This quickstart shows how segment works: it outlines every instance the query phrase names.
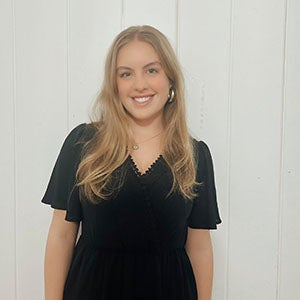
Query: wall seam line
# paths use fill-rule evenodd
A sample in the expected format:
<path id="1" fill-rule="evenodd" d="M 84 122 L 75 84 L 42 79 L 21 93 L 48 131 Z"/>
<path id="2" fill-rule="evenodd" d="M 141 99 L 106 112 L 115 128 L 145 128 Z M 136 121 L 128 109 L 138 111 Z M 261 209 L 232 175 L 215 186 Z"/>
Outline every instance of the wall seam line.
<path id="1" fill-rule="evenodd" d="M 67 67 L 66 65 L 67 71 L 67 101 L 66 105 L 67 113 L 67 132 L 71 131 L 70 130 L 70 112 L 71 92 L 71 67 L 70 48 L 70 4 L 70 0 L 67 0 L 67 45 Z"/>
<path id="2" fill-rule="evenodd" d="M 125 21 L 125 0 L 121 0 L 121 31 L 124 27 Z"/>
<path id="3" fill-rule="evenodd" d="M 231 201 L 231 165 L 232 155 L 231 151 L 232 133 L 232 101 L 233 79 L 233 54 L 234 32 L 234 22 L 233 18 L 234 12 L 234 0 L 231 0 L 230 5 L 230 34 L 228 66 L 229 66 L 228 75 L 228 80 L 229 84 L 228 89 L 228 109 L 227 113 L 228 117 L 227 140 L 227 171 L 228 185 L 227 198 L 228 202 L 227 213 L 227 234 L 226 257 L 226 268 L 225 291 L 225 299 L 229 299 L 229 278 L 230 246 L 230 239 L 231 237 L 230 233 L 230 229 L 231 221 L 230 223 Z"/>
<path id="4" fill-rule="evenodd" d="M 283 69 L 282 74 L 282 98 L 281 117 L 280 124 L 281 122 L 280 145 L 281 145 L 280 152 L 280 159 L 279 188 L 278 211 L 278 233 L 277 266 L 277 271 L 276 276 L 277 276 L 276 299 L 278 300 L 280 299 L 281 283 L 281 264 L 282 242 L 283 219 L 284 201 L 284 169 L 285 163 L 284 152 L 285 130 L 286 103 L 286 77 L 287 59 L 286 55 L 287 43 L 287 34 L 288 12 L 288 0 L 284 0 L 284 13 L 283 48 L 283 58 L 282 65 Z"/>
<path id="5" fill-rule="evenodd" d="M 13 132 L 14 136 L 13 145 L 14 149 L 13 150 L 13 158 L 14 156 L 13 163 L 14 189 L 13 193 L 14 201 L 13 200 L 14 206 L 14 277 L 14 281 L 15 299 L 17 300 L 18 296 L 17 285 L 17 275 L 18 271 L 17 266 L 17 176 L 16 178 L 17 170 L 17 149 L 16 151 L 17 139 L 16 117 L 17 109 L 17 77 L 16 72 L 17 74 L 16 59 L 16 5 L 15 0 L 12 0 L 12 45 L 13 51 L 12 60 L 13 76 L 12 80 L 13 100 Z"/>
<path id="6" fill-rule="evenodd" d="M 179 28 L 180 24 L 179 19 L 179 4 L 180 6 L 179 0 L 176 0 L 175 5 L 176 3 L 176 7 L 175 16 L 176 20 L 175 24 L 176 28 L 176 37 L 175 41 L 176 51 L 177 56 L 179 59 Z"/>

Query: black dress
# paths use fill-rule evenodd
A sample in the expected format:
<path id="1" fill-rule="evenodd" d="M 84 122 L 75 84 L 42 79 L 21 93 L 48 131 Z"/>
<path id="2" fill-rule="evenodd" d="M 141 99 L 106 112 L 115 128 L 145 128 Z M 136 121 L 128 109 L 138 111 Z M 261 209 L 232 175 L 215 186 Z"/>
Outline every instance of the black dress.
<path id="1" fill-rule="evenodd" d="M 204 183 L 198 189 L 199 196 L 193 201 L 186 201 L 176 192 L 167 197 L 172 181 L 172 175 L 163 156 L 159 156 L 146 173 L 141 175 L 130 156 L 122 166 L 126 171 L 123 188 L 111 199 L 103 201 L 99 204 L 95 205 L 79 199 L 78 188 L 74 185 L 76 170 L 80 161 L 83 143 L 91 138 L 95 131 L 93 125 L 81 124 L 72 131 L 66 139 L 57 160 L 42 202 L 50 205 L 54 208 L 66 210 L 66 221 L 82 222 L 82 234 L 76 246 L 64 290 L 64 300 L 191 300 L 197 300 L 197 291 L 193 271 L 188 257 L 185 250 L 188 226 L 192 228 L 213 229 L 221 222 L 218 211 L 215 188 L 212 162 L 209 150 L 204 142 L 197 142 L 197 149 L 196 153 L 198 163 L 197 180 Z"/>

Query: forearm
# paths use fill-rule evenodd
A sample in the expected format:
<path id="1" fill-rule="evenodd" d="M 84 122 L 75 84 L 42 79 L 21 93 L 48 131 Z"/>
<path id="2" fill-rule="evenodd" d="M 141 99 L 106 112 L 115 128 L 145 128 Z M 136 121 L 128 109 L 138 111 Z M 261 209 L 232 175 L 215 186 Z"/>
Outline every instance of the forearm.
<path id="1" fill-rule="evenodd" d="M 198 300 L 211 300 L 212 291 L 213 273 L 213 252 L 210 234 L 209 230 L 198 229 L 194 229 L 188 228 L 188 235 L 186 245 L 186 250 L 192 265 L 197 287 Z"/>
<path id="2" fill-rule="evenodd" d="M 188 254 L 191 262 L 195 277 L 197 288 L 198 300 L 211 300 L 212 289 L 213 273 L 213 256 L 212 249 L 206 249 L 199 252 L 194 252 L 192 251 Z"/>
<path id="3" fill-rule="evenodd" d="M 46 248 L 45 261 L 45 300 L 63 300 L 63 291 L 65 282 L 69 268 L 73 252 L 74 246 L 74 241 L 64 238 L 49 234 Z"/>
<path id="4" fill-rule="evenodd" d="M 44 272 L 45 280 L 45 300 L 63 300 L 63 292 L 66 279 L 70 265 L 73 253 L 76 237 L 75 235 L 63 236 L 65 235 L 60 235 L 50 229 L 49 233 L 46 247 L 45 260 Z"/>

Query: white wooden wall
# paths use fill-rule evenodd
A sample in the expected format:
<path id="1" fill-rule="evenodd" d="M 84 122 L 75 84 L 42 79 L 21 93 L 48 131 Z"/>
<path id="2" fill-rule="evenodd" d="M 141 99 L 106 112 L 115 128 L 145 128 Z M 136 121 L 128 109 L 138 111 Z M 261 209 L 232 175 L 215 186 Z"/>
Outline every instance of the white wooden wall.
<path id="1" fill-rule="evenodd" d="M 61 144 L 68 131 L 78 124 L 88 120 L 88 110 L 101 84 L 104 57 L 113 37 L 126 26 L 140 24 L 152 24 L 167 35 L 176 49 L 186 76 L 190 130 L 209 144 L 214 157 L 219 202 L 223 223 L 213 235 L 215 260 L 214 300 L 289 300 L 300 299 L 299 279 L 300 275 L 300 197 L 299 186 L 300 176 L 299 139 L 300 119 L 300 40 L 299 29 L 300 2 L 296 0 L 115 0 L 88 0 L 84 1 L 66 0 L 0 0 L 0 87 L 1 108 L 0 113 L 1 136 L 0 159 L 1 214 L 0 223 L 1 236 L 0 257 L 0 299 L 17 300 L 39 300 L 43 298 L 43 257 L 51 210 L 40 202 Z"/>

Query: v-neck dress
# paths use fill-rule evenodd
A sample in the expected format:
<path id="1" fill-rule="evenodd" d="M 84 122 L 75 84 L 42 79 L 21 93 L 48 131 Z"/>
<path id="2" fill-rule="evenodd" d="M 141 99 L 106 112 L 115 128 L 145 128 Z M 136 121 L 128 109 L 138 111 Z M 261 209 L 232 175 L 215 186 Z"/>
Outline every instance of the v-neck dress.
<path id="1" fill-rule="evenodd" d="M 82 228 L 81 236 L 75 247 L 73 257 L 64 288 L 64 300 L 197 300 L 197 291 L 193 270 L 185 249 L 188 227 L 203 229 L 216 229 L 216 225 L 221 223 L 216 198 L 212 160 L 208 147 L 205 143 L 196 141 L 197 181 L 203 183 L 198 188 L 198 197 L 191 201 L 185 200 L 177 191 L 168 196 L 172 183 L 172 174 L 162 155 L 153 163 L 146 173 L 142 175 L 130 157 L 121 166 L 125 171 L 124 182 L 121 189 L 110 199 L 101 201 L 97 204 L 93 204 L 80 197 L 76 181 L 76 170 L 81 160 L 83 144 L 91 138 L 96 131 L 91 124 L 81 124 L 71 131 L 63 145 L 55 165 L 45 194 L 42 201 L 56 209 L 66 210 L 66 220 L 73 222 L 82 222 Z"/>

